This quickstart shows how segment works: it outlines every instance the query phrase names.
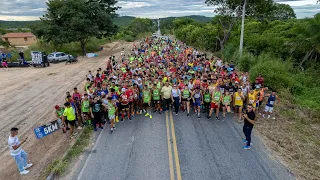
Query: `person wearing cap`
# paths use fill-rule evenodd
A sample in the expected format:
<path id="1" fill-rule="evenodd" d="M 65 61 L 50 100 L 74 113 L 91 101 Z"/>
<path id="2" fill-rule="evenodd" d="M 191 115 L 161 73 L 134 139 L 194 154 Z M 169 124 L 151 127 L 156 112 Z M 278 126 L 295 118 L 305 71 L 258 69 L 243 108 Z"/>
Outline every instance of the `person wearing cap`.
<path id="1" fill-rule="evenodd" d="M 76 122 L 75 124 L 76 120 L 76 116 L 75 109 L 71 106 L 70 102 L 66 102 L 64 105 L 65 107 L 64 112 L 62 118 L 62 122 L 64 123 L 65 129 L 66 131 L 68 128 L 69 123 L 70 125 L 70 135 L 71 137 L 75 137 L 77 134 L 78 133 L 74 133 L 74 129 Z"/>
<path id="2" fill-rule="evenodd" d="M 18 169 L 21 175 L 25 175 L 29 173 L 29 170 L 26 170 L 33 166 L 32 162 L 28 164 L 28 156 L 26 152 L 21 148 L 22 144 L 23 144 L 27 141 L 27 137 L 22 141 L 20 143 L 18 136 L 18 128 L 14 127 L 12 129 L 11 127 L 11 132 L 9 137 L 8 139 L 8 143 L 10 151 L 10 155 L 14 158 L 18 167 Z"/>
<path id="3" fill-rule="evenodd" d="M 63 114 L 64 112 L 64 108 L 59 106 L 60 105 L 56 105 L 55 108 L 55 112 L 56 118 L 60 119 L 61 121 L 62 119 Z M 62 129 L 63 133 L 65 133 L 65 129 L 63 127 Z"/>
<path id="4" fill-rule="evenodd" d="M 162 96 L 162 100 L 163 98 L 165 109 L 166 107 L 165 111 L 169 110 L 170 103 L 172 91 L 172 86 L 170 86 L 168 81 L 165 82 L 165 86 L 163 86 L 161 90 Z"/>

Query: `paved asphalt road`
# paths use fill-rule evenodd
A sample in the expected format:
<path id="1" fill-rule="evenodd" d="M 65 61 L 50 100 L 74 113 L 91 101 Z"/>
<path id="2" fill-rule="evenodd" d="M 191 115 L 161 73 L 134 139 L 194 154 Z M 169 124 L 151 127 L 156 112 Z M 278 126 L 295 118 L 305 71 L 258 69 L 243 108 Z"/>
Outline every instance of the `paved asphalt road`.
<path id="1" fill-rule="evenodd" d="M 101 130 L 96 143 L 84 164 L 82 169 L 75 179 L 82 180 L 92 179 L 97 180 L 171 180 L 175 179 L 194 180 L 244 179 L 251 180 L 277 179 L 282 180 L 295 179 L 284 166 L 277 161 L 270 159 L 267 151 L 253 131 L 253 148 L 250 150 L 243 150 L 242 137 L 243 139 L 242 124 L 235 122 L 230 116 L 226 121 L 206 120 L 204 113 L 199 121 L 195 115 L 187 117 L 185 113 L 181 113 L 177 116 L 171 114 L 171 111 L 164 114 L 153 114 L 153 119 L 147 118 L 141 115 L 137 116 L 130 122 L 126 120 L 117 124 L 117 128 L 114 134 L 109 134 L 109 129 Z"/>

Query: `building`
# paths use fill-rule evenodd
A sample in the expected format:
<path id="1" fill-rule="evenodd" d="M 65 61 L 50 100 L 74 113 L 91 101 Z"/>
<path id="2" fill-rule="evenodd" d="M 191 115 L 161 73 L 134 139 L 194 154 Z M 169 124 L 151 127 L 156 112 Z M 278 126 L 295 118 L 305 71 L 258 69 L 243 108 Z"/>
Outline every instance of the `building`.
<path id="1" fill-rule="evenodd" d="M 37 39 L 35 35 L 29 32 L 27 33 L 8 33 L 4 35 L 1 37 L 3 41 L 6 41 L 10 43 L 10 45 L 19 46 L 29 46 L 36 43 L 37 41 Z"/>

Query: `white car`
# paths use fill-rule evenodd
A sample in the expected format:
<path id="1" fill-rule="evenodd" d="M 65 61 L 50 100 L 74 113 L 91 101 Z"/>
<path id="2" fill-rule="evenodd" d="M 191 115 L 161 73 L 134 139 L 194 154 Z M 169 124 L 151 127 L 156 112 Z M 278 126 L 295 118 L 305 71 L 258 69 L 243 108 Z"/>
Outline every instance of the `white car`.
<path id="1" fill-rule="evenodd" d="M 62 52 L 53 52 L 55 53 L 50 53 L 47 57 L 49 62 L 51 63 L 55 63 L 65 61 L 70 60 L 70 55 Z"/>

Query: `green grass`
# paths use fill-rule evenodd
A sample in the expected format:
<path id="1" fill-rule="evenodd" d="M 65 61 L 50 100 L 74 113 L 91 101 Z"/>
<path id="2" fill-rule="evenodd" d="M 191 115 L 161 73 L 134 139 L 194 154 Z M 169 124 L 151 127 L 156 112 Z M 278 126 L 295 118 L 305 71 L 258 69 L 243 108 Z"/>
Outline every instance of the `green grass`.
<path id="1" fill-rule="evenodd" d="M 92 128 L 93 127 L 86 127 L 88 126 L 84 127 L 82 134 L 78 138 L 73 146 L 69 149 L 65 158 L 61 159 L 57 159 L 53 161 L 53 162 L 49 164 L 45 171 L 45 174 L 48 175 L 52 172 L 57 176 L 64 174 L 66 171 L 71 162 L 80 155 L 89 144 L 91 135 L 93 131 Z"/>

